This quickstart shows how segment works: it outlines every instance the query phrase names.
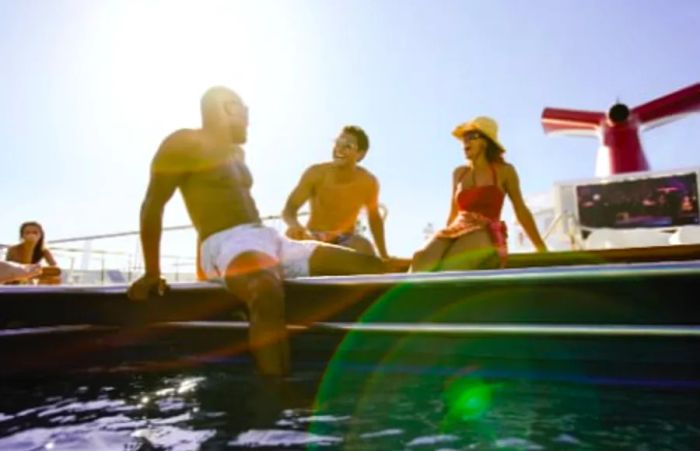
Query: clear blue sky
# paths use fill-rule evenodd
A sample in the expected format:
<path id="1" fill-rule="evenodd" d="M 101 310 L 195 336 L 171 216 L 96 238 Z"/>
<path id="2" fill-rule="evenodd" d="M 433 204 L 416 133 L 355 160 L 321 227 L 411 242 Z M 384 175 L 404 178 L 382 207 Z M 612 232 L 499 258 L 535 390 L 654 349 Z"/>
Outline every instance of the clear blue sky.
<path id="1" fill-rule="evenodd" d="M 175 129 L 199 126 L 198 96 L 211 84 L 226 84 L 239 91 L 250 106 L 251 124 L 247 153 L 255 179 L 254 195 L 263 214 L 277 213 L 305 167 L 330 157 L 333 138 L 346 123 L 364 126 L 372 142 L 365 164 L 381 181 L 381 201 L 389 207 L 387 234 L 390 253 L 407 256 L 422 243 L 425 223 L 443 224 L 447 213 L 452 169 L 463 161 L 460 144 L 449 135 L 454 125 L 477 115 L 491 115 L 499 121 L 508 160 L 517 167 L 525 194 L 547 191 L 555 181 L 593 176 L 597 143 L 594 139 L 544 136 L 538 119 L 544 106 L 604 110 L 618 98 L 633 106 L 700 80 L 700 4 L 697 0 L 537 1 L 359 0 L 237 1 L 0 0 L 0 143 L 1 243 L 16 242 L 18 223 L 31 218 L 43 222 L 50 239 L 138 228 L 138 211 L 147 180 L 149 162 L 161 139 Z M 648 132 L 643 136 L 649 161 L 655 170 L 700 165 L 700 114 Z M 166 224 L 188 222 L 178 195 L 167 209 Z"/>

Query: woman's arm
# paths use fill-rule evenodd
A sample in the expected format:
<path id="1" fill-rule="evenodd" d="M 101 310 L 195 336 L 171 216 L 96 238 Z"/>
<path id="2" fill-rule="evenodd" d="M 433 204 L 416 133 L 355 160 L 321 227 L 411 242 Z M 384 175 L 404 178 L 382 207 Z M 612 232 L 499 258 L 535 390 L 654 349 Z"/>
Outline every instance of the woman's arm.
<path id="1" fill-rule="evenodd" d="M 515 168 L 509 164 L 505 164 L 505 188 L 513 207 L 516 218 L 523 228 L 538 252 L 543 252 L 547 251 L 546 246 L 540 235 L 531 212 L 523 200 L 520 188 L 519 179 Z"/>
<path id="2" fill-rule="evenodd" d="M 5 256 L 5 260 L 14 262 L 21 263 L 20 260 L 17 255 L 17 248 L 16 246 L 12 246 L 7 248 Z"/>
<path id="3" fill-rule="evenodd" d="M 44 248 L 43 253 L 43 257 L 47 262 L 50 266 L 57 266 L 57 264 L 52 254 L 48 248 Z"/>
<path id="4" fill-rule="evenodd" d="M 447 225 L 448 226 L 453 222 L 457 215 L 458 211 L 458 207 L 455 196 L 458 183 L 468 168 L 465 166 L 459 166 L 454 169 L 452 177 L 452 187 L 450 195 L 450 211 L 448 216 Z"/>

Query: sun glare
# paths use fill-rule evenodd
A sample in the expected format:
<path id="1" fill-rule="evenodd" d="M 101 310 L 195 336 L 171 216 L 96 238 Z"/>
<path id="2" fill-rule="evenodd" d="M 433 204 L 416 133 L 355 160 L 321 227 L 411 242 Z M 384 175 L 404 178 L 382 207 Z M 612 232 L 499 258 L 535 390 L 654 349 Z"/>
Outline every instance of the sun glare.
<path id="1" fill-rule="evenodd" d="M 226 85 L 236 90 L 251 107 L 250 142 L 254 141 L 256 151 L 247 155 L 250 167 L 266 167 L 259 162 L 272 158 L 283 167 L 287 154 L 282 154 L 269 131 L 290 127 L 290 119 L 299 113 L 295 106 L 307 104 L 314 66 L 299 48 L 309 49 L 313 45 L 308 28 L 302 22 L 305 17 L 284 3 L 257 1 L 203 1 L 157 1 L 100 3 L 90 12 L 86 36 L 82 36 L 94 71 L 92 79 L 100 80 L 99 95 L 103 95 L 102 111 L 91 110 L 97 127 L 108 132 L 99 134 L 102 148 L 112 149 L 107 155 L 119 155 L 117 164 L 140 169 L 130 183 L 131 197 L 138 198 L 146 181 L 148 165 L 159 143 L 170 133 L 180 128 L 198 127 L 200 123 L 199 98 L 207 88 L 216 85 Z M 255 194 L 262 215 L 279 211 L 279 187 L 259 182 Z M 164 223 L 168 226 L 185 224 L 190 221 L 178 196 L 166 208 Z M 192 255 L 195 248 L 192 237 L 170 239 L 164 236 L 165 252 Z M 109 134 L 115 123 L 119 126 L 119 134 Z M 265 179 L 264 171 L 256 171 L 257 180 Z M 171 247 L 169 241 L 183 242 L 182 246 Z"/>
<path id="2" fill-rule="evenodd" d="M 133 167 L 146 168 L 159 142 L 169 133 L 181 127 L 196 127 L 200 125 L 199 97 L 209 86 L 223 84 L 233 87 L 247 99 L 261 95 L 255 74 L 272 70 L 262 56 L 265 52 L 258 45 L 265 45 L 251 25 L 262 12 L 257 1 L 205 1 L 152 1 L 104 4 L 100 11 L 103 26 L 95 29 L 101 45 L 101 59 L 107 64 L 102 69 L 110 83 L 119 94 L 110 99 L 110 120 L 118 122 L 126 132 L 125 143 L 109 143 L 127 151 L 121 155 L 130 161 Z M 194 232 L 184 233 L 166 233 L 163 238 L 163 254 L 194 255 L 195 241 Z M 165 226 L 185 224 L 190 221 L 177 195 L 166 209 Z"/>
<path id="3" fill-rule="evenodd" d="M 123 30 L 114 34 L 120 40 L 114 43 L 118 62 L 126 62 L 115 69 L 113 76 L 135 96 L 149 99 L 150 104 L 159 105 L 159 116 L 164 122 L 172 124 L 174 117 L 191 117 L 197 114 L 188 102 L 173 102 L 173 93 L 197 98 L 209 85 L 226 83 L 246 92 L 255 90 L 254 75 L 260 69 L 259 53 L 248 25 L 253 22 L 256 2 L 169 2 L 138 2 L 129 10 L 121 9 L 122 13 L 119 22 Z"/>

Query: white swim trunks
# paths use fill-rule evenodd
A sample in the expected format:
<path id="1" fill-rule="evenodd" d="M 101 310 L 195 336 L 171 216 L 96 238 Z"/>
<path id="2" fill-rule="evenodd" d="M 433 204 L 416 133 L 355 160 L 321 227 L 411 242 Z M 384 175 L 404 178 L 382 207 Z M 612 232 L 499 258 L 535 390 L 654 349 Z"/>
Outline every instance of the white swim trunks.
<path id="1" fill-rule="evenodd" d="M 254 224 L 243 224 L 216 233 L 206 238 L 201 245 L 201 265 L 208 279 L 221 278 L 232 259 L 245 252 L 257 251 L 279 259 L 285 278 L 309 276 L 309 260 L 312 253 L 320 243 L 315 241 L 295 241 L 281 235 L 276 229 L 262 225 Z"/>

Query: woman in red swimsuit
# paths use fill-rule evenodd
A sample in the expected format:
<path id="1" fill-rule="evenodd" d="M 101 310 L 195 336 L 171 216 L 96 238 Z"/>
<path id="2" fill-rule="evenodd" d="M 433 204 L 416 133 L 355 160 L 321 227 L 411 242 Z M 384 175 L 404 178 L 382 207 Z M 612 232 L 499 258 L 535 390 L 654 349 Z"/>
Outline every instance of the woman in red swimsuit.
<path id="1" fill-rule="evenodd" d="M 510 199 L 517 219 L 539 252 L 546 252 L 546 247 L 539 234 L 531 213 L 523 201 L 515 168 L 503 160 L 504 148 L 497 139 L 498 125 L 492 118 L 478 117 L 469 122 L 461 124 L 454 129 L 453 135 L 462 141 L 465 154 L 469 164 L 457 167 L 453 173 L 453 193 L 447 227 L 437 232 L 424 248 L 414 254 L 411 270 L 415 272 L 441 270 L 464 270 L 482 268 L 505 267 L 507 258 L 506 227 L 500 217 L 504 199 L 507 194 Z"/>

